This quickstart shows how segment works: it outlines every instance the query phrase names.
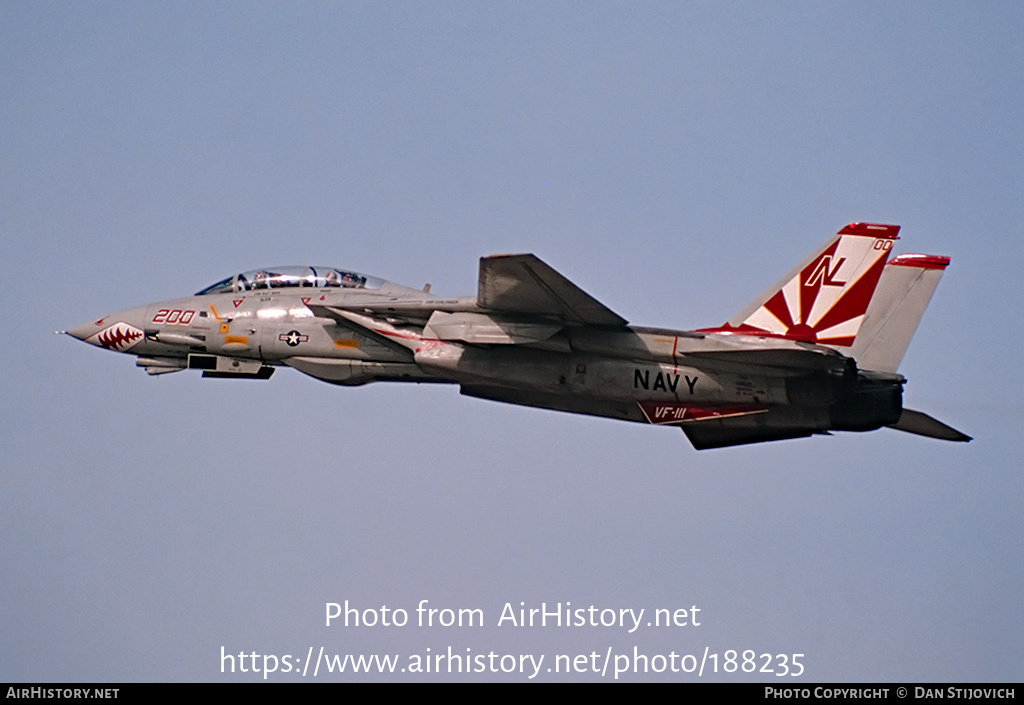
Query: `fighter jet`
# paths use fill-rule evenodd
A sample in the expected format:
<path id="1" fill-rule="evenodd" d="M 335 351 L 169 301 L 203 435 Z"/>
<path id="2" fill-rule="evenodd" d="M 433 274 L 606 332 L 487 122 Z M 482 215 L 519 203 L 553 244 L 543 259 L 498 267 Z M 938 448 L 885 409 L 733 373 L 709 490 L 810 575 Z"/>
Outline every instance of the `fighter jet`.
<path id="1" fill-rule="evenodd" d="M 315 266 L 268 267 L 229 276 L 188 297 L 122 310 L 63 332 L 97 347 L 136 356 L 136 364 L 153 376 L 194 368 L 213 378 L 266 379 L 282 365 L 335 385 L 354 386 L 380 381 L 457 384 L 466 396 L 527 406 L 680 428 L 697 450 L 885 427 L 945 440 L 970 441 L 970 437 L 925 414 L 902 407 L 905 378 L 896 371 L 949 258 L 911 253 L 889 259 L 900 226 L 857 222 L 846 226 L 754 301 L 722 325 L 687 331 L 633 326 L 531 253 L 481 257 L 476 296 L 442 297 L 349 270 Z"/>

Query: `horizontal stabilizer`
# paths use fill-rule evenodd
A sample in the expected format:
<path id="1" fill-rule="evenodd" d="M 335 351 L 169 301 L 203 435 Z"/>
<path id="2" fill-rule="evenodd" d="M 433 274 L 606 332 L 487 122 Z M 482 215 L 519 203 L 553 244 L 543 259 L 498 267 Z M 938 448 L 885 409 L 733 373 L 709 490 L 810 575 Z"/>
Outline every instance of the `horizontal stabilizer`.
<path id="1" fill-rule="evenodd" d="M 808 437 L 815 433 L 815 429 L 783 428 L 759 428 L 737 429 L 722 425 L 714 426 L 709 423 L 681 427 L 696 450 L 702 450 L 750 444 Z"/>
<path id="2" fill-rule="evenodd" d="M 970 442 L 972 438 L 924 413 L 904 408 L 898 422 L 888 427 L 894 429 L 933 438 L 961 442 Z"/>
<path id="3" fill-rule="evenodd" d="M 627 322 L 531 253 L 483 257 L 480 261 L 477 305 L 486 309 L 511 313 L 546 315 L 556 317 L 570 323 L 615 326 L 624 326 Z"/>

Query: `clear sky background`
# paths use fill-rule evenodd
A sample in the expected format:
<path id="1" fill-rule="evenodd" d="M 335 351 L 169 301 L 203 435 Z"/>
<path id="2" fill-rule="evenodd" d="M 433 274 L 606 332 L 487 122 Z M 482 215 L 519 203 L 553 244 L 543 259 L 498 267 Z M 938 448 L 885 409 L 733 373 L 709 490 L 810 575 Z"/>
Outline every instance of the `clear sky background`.
<path id="1" fill-rule="evenodd" d="M 305 656 L 309 649 L 360 654 L 462 653 L 555 655 L 709 653 L 804 654 L 805 681 L 1020 681 L 1024 655 L 1020 350 L 1024 200 L 1024 8 L 1019 3 L 761 2 L 306 2 L 0 2 L 0 8 L 0 219 L 4 372 L 0 377 L 0 681 L 245 680 L 254 674 L 221 674 L 220 651 Z M 953 259 L 905 360 L 906 402 L 976 437 L 971 444 L 952 444 L 885 430 L 697 453 L 679 431 L 462 399 L 454 386 L 378 385 L 343 390 L 284 369 L 268 382 L 205 380 L 190 372 L 149 379 L 128 357 L 92 348 L 54 332 L 138 304 L 185 295 L 237 271 L 276 264 L 328 264 L 451 295 L 475 293 L 479 255 L 532 251 L 632 323 L 689 329 L 721 323 L 852 219 L 903 225 L 896 251 L 949 255 Z M 700 607 L 700 627 L 498 627 L 502 607 L 522 603 L 624 609 Z M 410 611 L 406 628 L 324 626 L 325 601 Z M 483 627 L 418 628 L 414 610 L 421 599 L 436 608 L 480 608 Z M 797 684 L 801 678 L 705 672 L 703 678 Z M 523 674 L 444 675 L 440 678 L 527 680 Z M 538 680 L 591 680 L 600 675 L 541 673 Z M 695 675 L 647 673 L 629 678 L 697 679 Z"/>

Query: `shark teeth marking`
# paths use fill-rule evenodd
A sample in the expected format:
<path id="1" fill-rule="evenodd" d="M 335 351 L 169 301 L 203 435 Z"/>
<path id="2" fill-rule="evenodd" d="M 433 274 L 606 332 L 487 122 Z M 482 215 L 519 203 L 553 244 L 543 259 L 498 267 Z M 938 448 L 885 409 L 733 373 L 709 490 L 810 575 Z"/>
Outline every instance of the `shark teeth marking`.
<path id="1" fill-rule="evenodd" d="M 106 349 L 117 351 L 124 351 L 139 342 L 143 336 L 143 331 L 123 322 L 118 322 L 93 336 L 87 341 Z"/>

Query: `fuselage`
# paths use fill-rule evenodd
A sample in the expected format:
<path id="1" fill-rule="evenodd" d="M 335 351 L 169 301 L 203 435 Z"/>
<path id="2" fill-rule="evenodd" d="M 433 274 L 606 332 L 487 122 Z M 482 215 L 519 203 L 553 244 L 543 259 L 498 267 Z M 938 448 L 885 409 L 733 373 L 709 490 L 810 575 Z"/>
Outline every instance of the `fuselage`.
<path id="1" fill-rule="evenodd" d="M 331 384 L 353 386 L 382 380 L 457 384 L 464 395 L 522 405 L 682 428 L 697 449 L 798 437 L 835 430 L 865 431 L 887 425 L 925 435 L 960 441 L 968 437 L 919 413 L 901 422 L 903 377 L 894 370 L 948 258 L 906 256 L 885 264 L 897 227 L 850 224 L 749 308 L 718 328 L 689 331 L 633 326 L 532 254 L 482 257 L 477 296 L 442 297 L 353 271 L 324 267 L 272 267 L 229 276 L 191 296 L 130 308 L 75 327 L 66 333 L 90 344 L 134 356 L 151 376 L 198 368 L 206 378 L 265 379 L 284 365 Z M 851 352 L 859 345 L 865 358 L 879 361 L 875 370 L 860 370 Z M 872 293 L 881 279 L 883 295 L 873 301 Z M 856 338 L 864 322 L 868 335 Z M 909 332 L 893 337 L 894 328 Z"/>
<path id="2" fill-rule="evenodd" d="M 716 416 L 758 413 L 774 407 L 800 406 L 803 422 L 826 429 L 830 422 L 830 408 L 846 391 L 841 383 L 849 377 L 848 361 L 830 348 L 775 337 L 634 327 L 564 326 L 556 321 L 532 324 L 543 338 L 522 344 L 479 343 L 516 330 L 516 320 L 479 307 L 474 297 L 445 298 L 362 275 L 352 275 L 374 286 L 322 286 L 295 284 L 241 288 L 238 274 L 231 284 L 209 287 L 196 295 L 130 308 L 78 326 L 68 333 L 98 347 L 137 356 L 137 364 L 153 375 L 192 368 L 211 376 L 245 378 L 268 377 L 275 367 L 288 366 L 334 384 L 357 385 L 375 381 L 411 381 L 460 384 L 472 391 L 517 390 L 527 403 L 650 423 L 676 423 L 703 413 Z M 900 411 L 888 402 L 881 416 L 867 425 L 877 427 Z M 448 328 L 436 323 L 439 313 L 462 317 Z M 545 402 L 545 397 L 565 397 L 562 402 Z M 898 390 L 901 379 L 889 381 Z"/>

